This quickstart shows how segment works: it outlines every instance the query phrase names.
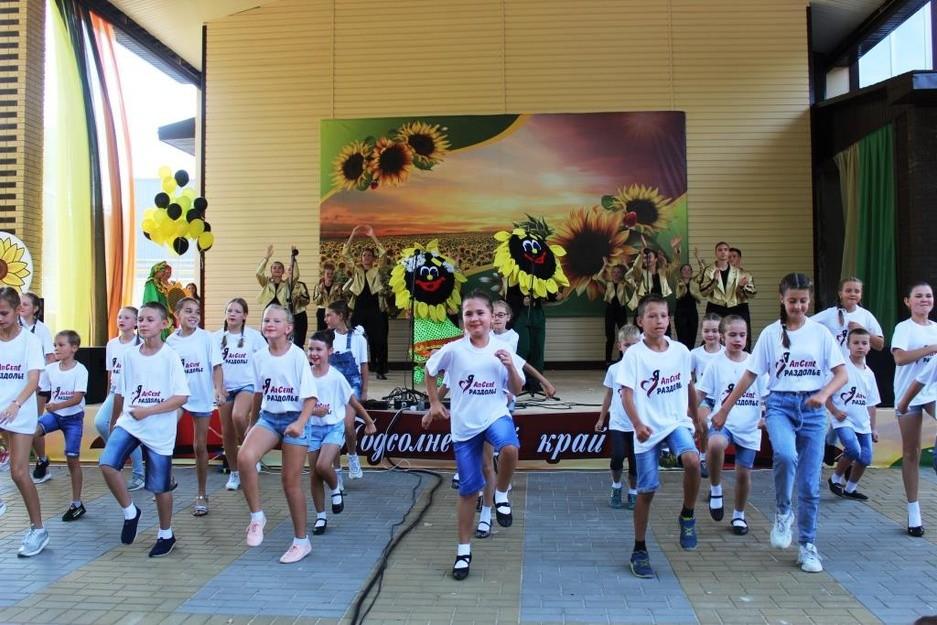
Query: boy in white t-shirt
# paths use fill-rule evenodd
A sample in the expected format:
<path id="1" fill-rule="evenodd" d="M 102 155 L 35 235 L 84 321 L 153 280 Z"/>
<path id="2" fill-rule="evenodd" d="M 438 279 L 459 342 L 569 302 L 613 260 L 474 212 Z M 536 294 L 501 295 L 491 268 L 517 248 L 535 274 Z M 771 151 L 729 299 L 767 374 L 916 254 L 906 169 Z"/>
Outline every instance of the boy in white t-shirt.
<path id="1" fill-rule="evenodd" d="M 875 428 L 876 418 L 876 407 L 881 401 L 874 373 L 865 365 L 865 359 L 871 348 L 872 334 L 864 328 L 856 328 L 849 331 L 847 338 L 849 358 L 846 362 L 847 384 L 827 401 L 827 407 L 834 416 L 833 427 L 844 448 L 843 452 L 828 483 L 832 492 L 843 497 L 860 500 L 868 500 L 867 496 L 857 490 L 858 482 L 865 470 L 872 462 L 872 443 L 878 441 L 878 434 Z M 848 483 L 844 475 L 848 468 L 850 472 Z"/>
<path id="2" fill-rule="evenodd" d="M 470 574 L 471 544 L 476 496 L 485 484 L 483 469 L 484 460 L 483 445 L 487 440 L 500 455 L 500 465 L 494 497 L 495 511 L 499 524 L 506 527 L 512 524 L 513 518 L 508 497 L 508 489 L 517 463 L 519 443 L 514 424 L 508 412 L 508 393 L 518 394 L 524 385 L 523 360 L 510 352 L 505 343 L 491 337 L 493 304 L 487 294 L 476 291 L 462 301 L 463 324 L 466 334 L 462 339 L 448 343 L 430 357 L 426 365 L 426 383 L 431 409 L 423 419 L 423 428 L 428 428 L 434 418 L 450 419 L 451 433 L 459 476 L 458 529 L 459 542 L 452 573 L 454 579 L 463 580 Z M 451 416 L 439 399 L 436 377 L 444 369 L 453 383 L 451 390 Z"/>
<path id="3" fill-rule="evenodd" d="M 71 481 L 72 493 L 71 504 L 62 517 L 63 522 L 75 521 L 86 513 L 81 499 L 82 483 L 82 471 L 79 459 L 83 429 L 85 398 L 88 382 L 88 370 L 74 359 L 80 345 L 80 335 L 72 330 L 66 330 L 55 334 L 54 345 L 57 362 L 47 365 L 40 378 L 40 389 L 50 392 L 50 399 L 45 405 L 45 413 L 38 421 L 34 445 L 39 455 L 37 462 L 38 479 L 34 472 L 34 482 L 41 483 L 51 479 L 48 459 L 45 454 L 44 436 L 61 429 L 65 440 L 65 453 Z"/>
<path id="4" fill-rule="evenodd" d="M 634 448 L 634 429 L 624 411 L 621 396 L 621 387 L 616 381 L 621 360 L 611 365 L 608 369 L 603 383 L 606 389 L 599 417 L 595 425 L 595 432 L 602 432 L 605 428 L 606 415 L 609 415 L 608 432 L 611 445 L 610 469 L 612 481 L 611 488 L 610 507 L 618 509 L 624 507 L 633 511 L 637 499 L 636 478 L 636 464 Z M 640 329 L 628 323 L 619 330 L 617 338 L 620 353 L 623 357 L 629 348 L 640 341 Z M 622 486 L 621 479 L 624 462 L 626 456 L 629 464 L 628 476 L 629 486 L 626 503 L 622 503 Z"/>
<path id="5" fill-rule="evenodd" d="M 699 431 L 696 393 L 691 373 L 691 357 L 685 346 L 664 336 L 670 324 L 668 306 L 665 299 L 653 294 L 645 297 L 639 304 L 636 317 L 644 333 L 642 341 L 630 348 L 623 358 L 616 381 L 621 385 L 624 409 L 634 428 L 638 496 L 634 514 L 635 543 L 630 562 L 631 571 L 636 577 L 647 578 L 655 576 L 649 560 L 645 539 L 651 503 L 655 492 L 659 487 L 659 455 L 664 444 L 681 459 L 684 469 L 684 493 L 683 508 L 679 517 L 681 547 L 688 550 L 696 549 L 697 543 L 694 510 L 700 479 L 699 453 L 694 440 L 694 430 Z"/>
<path id="6" fill-rule="evenodd" d="M 176 439 L 177 412 L 187 400 L 190 392 L 179 355 L 163 343 L 161 333 L 168 325 L 168 311 L 159 303 L 152 302 L 141 305 L 138 320 L 138 333 L 143 342 L 140 346 L 125 351 L 115 391 L 114 412 L 119 415 L 99 461 L 106 483 L 123 511 L 124 520 L 121 536 L 122 544 L 133 544 L 142 512 L 134 503 L 120 472 L 133 450 L 141 445 L 145 458 L 145 488 L 155 494 L 159 523 L 157 541 L 149 553 L 150 558 L 166 556 L 173 550 L 176 539 L 171 528 L 172 510 L 172 457 Z"/>

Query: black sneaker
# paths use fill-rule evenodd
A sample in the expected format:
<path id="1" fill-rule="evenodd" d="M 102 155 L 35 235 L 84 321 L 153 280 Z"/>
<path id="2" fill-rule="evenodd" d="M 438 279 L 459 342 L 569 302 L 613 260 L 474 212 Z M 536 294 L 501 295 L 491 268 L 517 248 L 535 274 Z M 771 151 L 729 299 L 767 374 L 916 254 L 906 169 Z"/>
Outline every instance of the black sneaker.
<path id="1" fill-rule="evenodd" d="M 62 518 L 62 522 L 69 522 L 77 520 L 85 514 L 86 510 L 81 502 L 78 506 L 70 505 L 69 509 L 65 512 Z"/>
<path id="2" fill-rule="evenodd" d="M 132 519 L 125 519 L 123 525 L 121 536 L 121 543 L 130 545 L 134 542 L 137 532 L 137 528 L 142 512 L 140 508 L 136 506 L 136 516 Z"/>
<path id="3" fill-rule="evenodd" d="M 852 492 L 849 492 L 844 490 L 842 495 L 844 498 L 848 498 L 856 500 L 860 500 L 864 501 L 870 499 L 866 495 L 861 493 L 857 490 Z"/>
<path id="4" fill-rule="evenodd" d="M 51 479 L 51 473 L 49 470 L 49 459 L 38 459 L 32 474 L 32 479 L 35 484 L 40 484 Z"/>
<path id="5" fill-rule="evenodd" d="M 149 557 L 154 558 L 168 556 L 172 551 L 176 542 L 175 535 L 167 539 L 158 538 L 154 546 L 149 553 Z"/>
<path id="6" fill-rule="evenodd" d="M 844 494 L 844 490 L 843 486 L 833 481 L 831 477 L 828 480 L 828 485 L 831 492 L 836 495 L 842 497 Z"/>

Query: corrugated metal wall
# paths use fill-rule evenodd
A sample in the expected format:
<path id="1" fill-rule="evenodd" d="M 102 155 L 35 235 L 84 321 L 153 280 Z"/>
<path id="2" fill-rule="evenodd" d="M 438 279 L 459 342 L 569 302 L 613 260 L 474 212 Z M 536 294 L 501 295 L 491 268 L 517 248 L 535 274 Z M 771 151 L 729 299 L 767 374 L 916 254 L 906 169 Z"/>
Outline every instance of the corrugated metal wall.
<path id="1" fill-rule="evenodd" d="M 755 331 L 776 317 L 775 286 L 782 274 L 793 270 L 813 272 L 805 1 L 579 0 L 481 0 L 474 2 L 403 0 L 398 2 L 285 0 L 207 25 L 206 193 L 218 241 L 207 260 L 208 326 L 218 326 L 224 304 L 231 296 L 256 294 L 253 272 L 268 242 L 278 247 L 276 256 L 285 260 L 289 243 L 301 247 L 301 270 L 311 279 L 318 256 L 319 119 L 424 114 L 463 114 L 661 110 L 681 110 L 687 112 L 690 244 L 710 259 L 714 242 L 725 239 L 743 249 L 746 267 L 753 272 L 762 294 L 752 303 Z M 601 319 L 550 321 L 547 360 L 602 360 Z M 402 359 L 402 339 L 392 341 L 392 355 Z"/>

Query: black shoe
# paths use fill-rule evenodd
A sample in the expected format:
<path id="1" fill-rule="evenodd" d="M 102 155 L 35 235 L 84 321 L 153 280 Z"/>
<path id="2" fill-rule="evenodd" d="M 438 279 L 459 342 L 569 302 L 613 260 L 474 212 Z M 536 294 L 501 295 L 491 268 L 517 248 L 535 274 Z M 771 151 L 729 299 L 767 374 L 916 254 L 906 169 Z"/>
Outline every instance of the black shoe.
<path id="1" fill-rule="evenodd" d="M 451 480 L 451 488 L 454 489 L 458 489 L 460 485 L 460 480 L 455 474 Z"/>
<path id="2" fill-rule="evenodd" d="M 923 526 L 911 527 L 909 526 L 907 529 L 908 534 L 913 537 L 921 537 L 924 535 L 925 531 Z"/>
<path id="3" fill-rule="evenodd" d="M 721 521 L 724 516 L 723 495 L 715 496 L 710 493 L 709 500 L 710 501 L 709 510 L 712 518 L 716 521 Z M 714 508 L 712 504 L 718 499 L 719 506 Z"/>
<path id="4" fill-rule="evenodd" d="M 386 380 L 388 379 L 386 374 L 382 373 L 378 373 L 377 372 L 376 377 L 378 380 Z"/>
<path id="5" fill-rule="evenodd" d="M 81 502 L 77 507 L 73 505 L 70 505 L 69 509 L 65 512 L 62 518 L 62 522 L 69 522 L 77 520 L 85 514 L 86 510 Z"/>
<path id="6" fill-rule="evenodd" d="M 49 470 L 49 460 L 38 459 L 32 474 L 32 479 L 35 484 L 39 484 L 50 480 L 52 476 Z"/>
<path id="7" fill-rule="evenodd" d="M 841 497 L 844 495 L 844 490 L 843 486 L 833 481 L 831 477 L 828 480 L 828 484 L 831 491 L 834 494 Z"/>
<path id="8" fill-rule="evenodd" d="M 332 501 L 332 510 L 333 514 L 339 514 L 343 511 L 344 507 L 343 498 L 340 493 L 335 493 L 331 495 Z M 338 499 L 338 503 L 336 503 L 336 496 Z"/>
<path id="9" fill-rule="evenodd" d="M 172 551 L 176 542 L 175 535 L 167 539 L 158 538 L 154 546 L 149 553 L 149 557 L 154 558 L 168 556 Z"/>
<path id="10" fill-rule="evenodd" d="M 732 531 L 733 531 L 735 535 L 742 536 L 747 534 L 749 530 L 747 522 L 743 519 L 739 518 L 734 518 L 731 522 Z"/>
<path id="11" fill-rule="evenodd" d="M 513 517 L 510 511 L 510 503 L 505 501 L 506 502 L 495 503 L 495 510 L 498 523 L 503 527 L 510 527 L 513 522 Z M 507 512 L 501 510 L 506 508 Z"/>
<path id="12" fill-rule="evenodd" d="M 709 474 L 707 464 L 705 460 L 700 461 L 700 472 L 701 478 L 708 478 Z"/>
<path id="13" fill-rule="evenodd" d="M 320 535 L 325 533 L 327 526 L 327 519 L 317 519 L 312 532 L 313 535 Z"/>
<path id="14" fill-rule="evenodd" d="M 463 580 L 468 577 L 470 570 L 471 554 L 463 555 L 457 556 L 452 570 L 452 577 L 456 580 Z M 465 562 L 468 566 L 457 568 L 455 565 L 460 562 Z"/>
<path id="15" fill-rule="evenodd" d="M 848 492 L 844 490 L 842 496 L 845 498 L 849 498 L 851 499 L 864 501 L 869 499 L 868 496 L 861 493 L 857 490 L 852 492 Z"/>
<path id="16" fill-rule="evenodd" d="M 479 521 L 475 533 L 475 537 L 481 539 L 488 538 L 491 534 L 491 523 L 484 521 Z"/>
<path id="17" fill-rule="evenodd" d="M 136 507 L 136 516 L 132 519 L 125 519 L 123 525 L 121 536 L 121 542 L 128 545 L 133 543 L 136 537 L 138 524 L 142 514 L 141 508 Z"/>

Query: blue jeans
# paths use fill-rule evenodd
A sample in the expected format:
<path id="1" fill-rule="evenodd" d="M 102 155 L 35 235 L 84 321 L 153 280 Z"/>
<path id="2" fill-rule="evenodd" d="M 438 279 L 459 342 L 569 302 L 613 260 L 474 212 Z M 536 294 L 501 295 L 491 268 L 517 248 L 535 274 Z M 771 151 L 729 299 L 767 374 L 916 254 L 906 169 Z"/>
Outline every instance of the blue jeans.
<path id="1" fill-rule="evenodd" d="M 866 467 L 871 464 L 873 452 L 872 449 L 872 435 L 869 433 L 857 433 L 850 427 L 842 427 L 835 429 L 835 431 L 844 448 L 844 454 L 846 458 L 857 462 Z"/>
<path id="2" fill-rule="evenodd" d="M 80 452 L 83 429 L 84 411 L 73 415 L 63 416 L 54 413 L 48 412 L 39 419 L 38 424 L 45 435 L 59 430 L 63 431 L 65 455 L 68 457 L 79 458 Z"/>
<path id="3" fill-rule="evenodd" d="M 107 444 L 99 460 L 99 465 L 110 467 L 116 470 L 121 471 L 127 459 L 136 448 L 146 454 L 145 488 L 155 494 L 170 492 L 172 488 L 172 456 L 158 454 L 144 445 L 139 440 L 120 427 L 115 427 Z"/>
<path id="4" fill-rule="evenodd" d="M 826 431 L 826 413 L 823 407 L 812 408 L 806 405 L 806 401 L 814 392 L 791 393 L 785 392 L 770 392 L 766 402 L 766 426 L 773 449 L 773 466 L 777 513 L 785 515 L 791 512 L 791 502 L 796 479 L 798 495 L 799 544 L 815 543 L 820 493 L 820 483 Z"/>
<path id="5" fill-rule="evenodd" d="M 635 455 L 636 465 L 636 488 L 639 493 L 653 493 L 660 487 L 659 472 L 659 466 L 660 454 L 663 447 L 667 446 L 674 455 L 679 457 L 688 452 L 698 453 L 693 436 L 693 430 L 681 425 L 675 428 L 668 436 L 663 439 L 653 448 Z"/>
<path id="6" fill-rule="evenodd" d="M 114 393 L 109 393 L 96 414 L 94 424 L 97 431 L 106 445 L 110 433 L 110 423 L 113 411 Z M 132 452 L 130 458 L 132 465 L 132 474 L 143 479 L 144 476 L 143 456 L 141 447 L 137 447 Z"/>

